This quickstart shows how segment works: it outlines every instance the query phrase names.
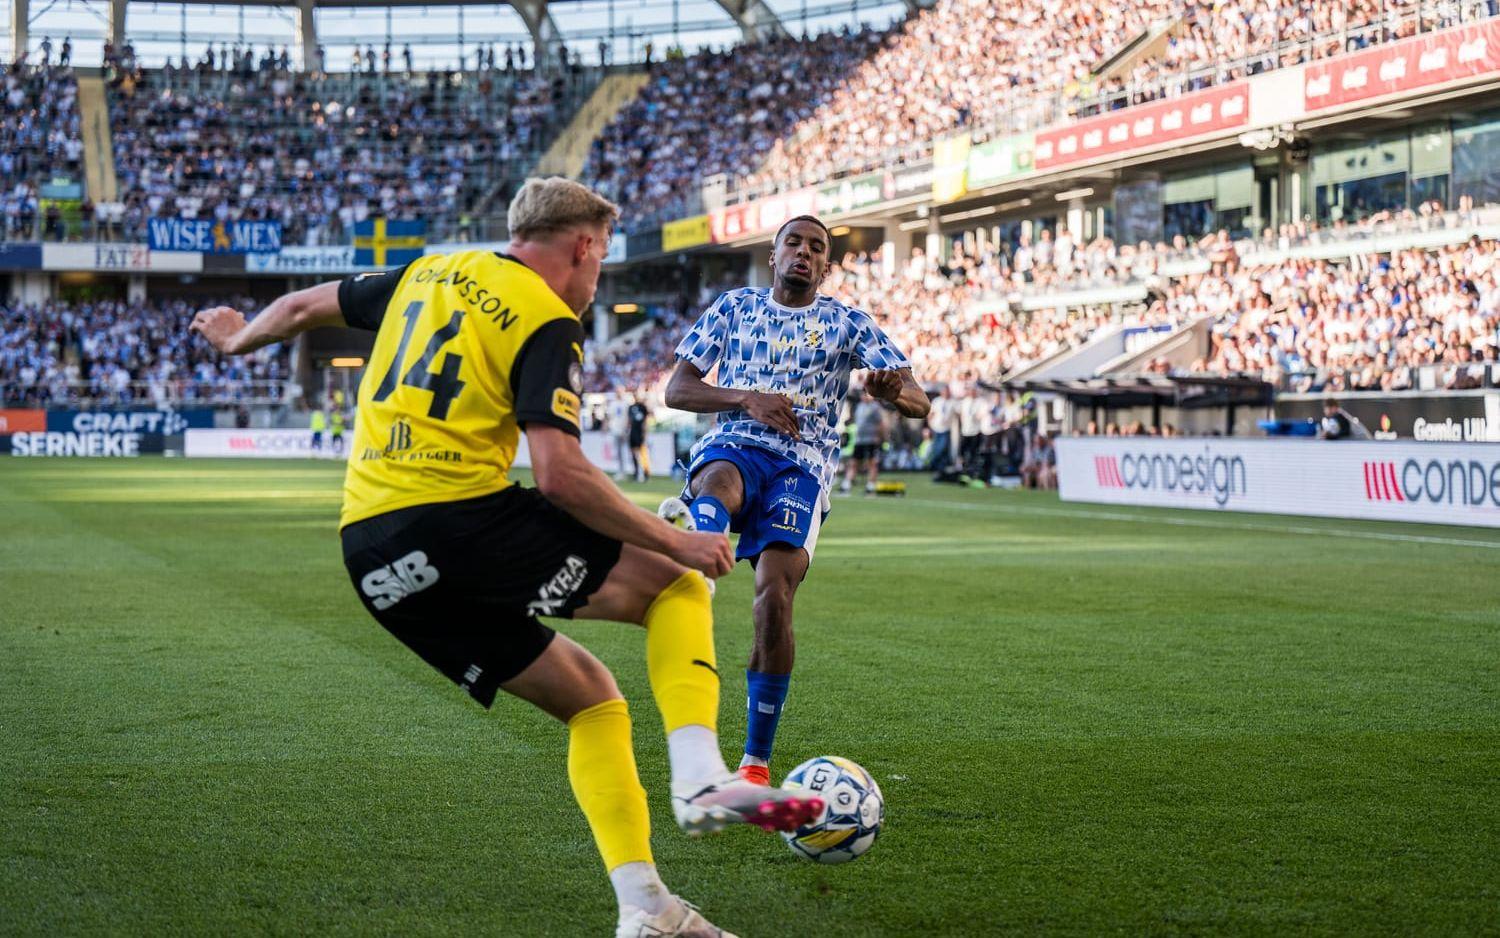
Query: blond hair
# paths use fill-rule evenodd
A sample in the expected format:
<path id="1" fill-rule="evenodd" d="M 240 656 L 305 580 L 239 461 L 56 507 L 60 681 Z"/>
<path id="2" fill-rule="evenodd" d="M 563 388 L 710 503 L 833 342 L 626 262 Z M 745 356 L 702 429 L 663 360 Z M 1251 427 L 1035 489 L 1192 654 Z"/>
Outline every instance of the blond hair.
<path id="1" fill-rule="evenodd" d="M 583 184 L 559 176 L 544 178 L 529 178 L 517 193 L 508 209 L 508 225 L 511 237 L 518 240 L 527 240 L 567 229 L 576 225 L 605 225 L 612 228 L 620 213 L 619 207 Z"/>

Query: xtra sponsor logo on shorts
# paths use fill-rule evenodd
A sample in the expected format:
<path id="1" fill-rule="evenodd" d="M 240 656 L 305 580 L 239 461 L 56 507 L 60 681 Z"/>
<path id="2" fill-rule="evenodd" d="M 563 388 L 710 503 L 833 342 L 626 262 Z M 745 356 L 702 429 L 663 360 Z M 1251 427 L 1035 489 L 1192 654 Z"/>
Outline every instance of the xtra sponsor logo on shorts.
<path id="1" fill-rule="evenodd" d="M 576 555 L 569 555 L 564 561 L 563 565 L 551 579 L 540 587 L 537 598 L 528 603 L 528 614 L 533 615 L 556 615 L 565 610 L 568 602 L 582 585 L 589 574 L 587 563 L 583 558 Z"/>

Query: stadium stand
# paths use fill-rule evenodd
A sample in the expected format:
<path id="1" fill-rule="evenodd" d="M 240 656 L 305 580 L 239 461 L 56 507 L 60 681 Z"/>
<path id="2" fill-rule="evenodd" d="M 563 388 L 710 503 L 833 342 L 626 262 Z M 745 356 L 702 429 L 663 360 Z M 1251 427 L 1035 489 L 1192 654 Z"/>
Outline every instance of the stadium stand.
<path id="1" fill-rule="evenodd" d="M 749 194 L 800 186 L 925 155 L 934 138 L 963 127 L 990 134 L 1033 129 L 1401 38 L 1500 13 L 1496 0 L 1423 5 L 1410 0 L 1344 4 L 1135 0 L 1125 3 L 1079 0 L 1060 15 L 1044 7 L 994 5 L 975 0 L 944 0 L 888 31 L 774 43 L 760 51 L 706 52 L 660 69 L 635 103 L 624 108 L 599 143 L 585 173 L 625 206 L 632 228 L 696 213 L 697 184 L 724 173 L 732 193 Z M 1157 29 L 1163 30 L 1163 48 L 1131 62 L 1121 73 L 1099 74 L 1115 53 Z M 743 127 L 732 147 L 708 147 L 709 128 Z M 789 68 L 803 79 L 790 96 L 765 78 Z M 771 98 L 784 105 L 780 110 L 763 106 Z"/>
<path id="2" fill-rule="evenodd" d="M 268 54 L 215 69 L 206 55 L 193 68 L 142 69 L 121 55 L 112 64 L 110 111 L 118 177 L 124 207 L 120 235 L 129 240 L 143 239 L 147 217 L 280 220 L 287 244 L 348 243 L 354 224 L 371 216 L 428 220 L 430 237 L 461 239 L 478 233 L 469 230 L 477 206 L 502 204 L 591 89 L 581 69 L 548 76 L 489 68 L 477 73 L 354 73 L 309 75 L 286 70 L 284 60 Z"/>
<path id="3" fill-rule="evenodd" d="M 1360 238 L 1429 235 L 1447 225 L 1459 230 L 1460 212 L 1381 217 L 1325 230 L 1303 224 L 1235 243 L 1222 233 L 1191 243 L 1119 246 L 1104 237 L 1083 245 L 1044 229 L 1035 244 L 990 245 L 970 256 L 957 247 L 945 263 L 918 251 L 891 270 L 867 254 L 847 254 L 831 271 L 823 291 L 872 312 L 901 347 L 910 349 L 917 373 L 934 386 L 975 386 L 1085 343 L 1105 325 L 1178 326 L 1206 318 L 1212 322 L 1210 350 L 1185 373 L 1259 375 L 1291 391 L 1458 389 L 1494 385 L 1500 342 L 1500 244 L 1477 237 L 1429 248 L 1362 249 Z M 177 340 L 196 306 L 184 300 L 148 305 L 107 301 L 0 307 L 0 394 L 9 405 L 69 401 L 226 401 L 285 397 L 279 383 L 291 376 L 287 350 L 257 360 L 251 369 L 221 362 L 198 343 Z M 585 381 L 592 393 L 654 391 L 671 366 L 674 345 L 689 322 L 729 282 L 716 282 L 675 303 L 628 341 L 589 350 Z M 1127 303 L 1049 303 L 1050 291 L 1142 284 L 1144 301 Z M 1312 256 L 1320 245 L 1329 245 L 1328 257 Z"/>
<path id="4" fill-rule="evenodd" d="M 1500 291 L 1496 241 L 1476 237 L 1449 246 L 1361 252 L 1345 226 L 1336 256 L 1313 259 L 1288 249 L 1318 244 L 1316 231 L 1290 231 L 1261 242 L 1233 243 L 1220 233 L 1197 244 L 1147 245 L 1120 250 L 1106 238 L 1076 248 L 1044 231 L 1037 251 L 1024 242 L 1015 252 L 992 248 L 970 258 L 958 250 L 942 265 L 918 252 L 890 273 L 867 255 L 847 256 L 832 270 L 823 291 L 870 311 L 902 347 L 911 349 L 915 371 L 932 384 L 985 382 L 1084 342 L 1104 325 L 1182 325 L 1206 317 L 1213 321 L 1211 352 L 1187 370 L 1196 374 L 1255 374 L 1297 391 L 1487 387 L 1500 349 Z M 683 312 L 622 354 L 601 359 L 590 374 L 592 390 L 648 388 L 661 380 L 670 363 L 672 342 L 689 314 Z M 1138 280 L 1148 284 L 1146 303 L 1048 306 L 1027 309 L 1015 301 L 1034 286 L 1117 285 Z M 1385 231 L 1390 219 L 1366 222 L 1366 231 Z M 1164 274 L 1175 262 L 1185 269 Z"/>
<path id="5" fill-rule="evenodd" d="M 991 380 L 1014 368 L 1083 341 L 1096 328 L 1115 319 L 1114 313 L 1053 307 L 1029 312 L 1007 311 L 1003 303 L 993 302 L 1007 294 L 1009 268 L 1002 254 L 992 251 L 971 258 L 959 253 L 942 265 L 918 252 L 888 275 L 879 261 L 865 254 L 847 255 L 832 270 L 821 291 L 872 313 L 899 346 L 910 351 L 915 371 L 932 384 Z M 649 389 L 661 380 L 671 365 L 673 348 L 684 327 L 713 296 L 708 294 L 697 307 L 663 318 L 652 334 L 617 354 L 598 357 L 589 375 L 591 391 Z"/>
<path id="6" fill-rule="evenodd" d="M 583 176 L 627 211 L 627 230 L 689 213 L 682 205 L 683 193 L 705 178 L 719 173 L 742 174 L 755 165 L 798 121 L 811 116 L 882 40 L 883 32 L 869 30 L 826 33 L 813 39 L 778 39 L 757 45 L 708 52 L 660 63 L 636 98 L 616 115 L 593 145 Z"/>
<path id="7" fill-rule="evenodd" d="M 1059 17 L 1038 9 L 944 0 L 890 30 L 863 29 L 670 58 L 652 65 L 641 89 L 594 141 L 584 173 L 628 209 L 633 228 L 676 217 L 704 178 L 719 175 L 752 187 L 809 181 L 885 160 L 956 126 L 1024 126 L 1130 104 L 1498 13 L 1495 1 L 1420 6 L 1407 2 L 1277 5 L 1251 0 L 1136 0 L 1123 4 L 1077 0 Z M 1212 322 L 1212 348 L 1190 370 L 1207 374 L 1257 374 L 1293 391 L 1491 386 L 1500 338 L 1492 240 L 1453 238 L 1443 245 L 1401 237 L 1473 223 L 1475 207 L 1463 196 L 1452 213 L 1441 202 L 1322 226 L 1304 220 L 1237 241 L 1228 233 L 1129 246 L 1103 236 L 1085 242 L 1058 222 L 937 259 L 918 251 L 892 265 L 866 254 L 846 255 L 823 289 L 874 314 L 911 354 L 924 381 L 957 386 L 988 381 L 1084 343 L 1106 325 L 1180 326 L 1206 318 Z M 282 52 L 204 55 L 194 64 L 144 70 L 127 46 L 107 56 L 110 119 L 121 206 L 119 216 L 82 210 L 91 235 L 141 241 L 150 216 L 280 219 L 287 244 L 347 244 L 353 224 L 373 215 L 426 218 L 431 239 L 467 240 L 476 205 L 499 204 L 594 91 L 599 76 L 575 66 L 547 75 L 487 64 L 472 72 L 393 73 L 368 54 L 364 70 L 335 74 L 293 72 Z M 243 373 L 223 374 L 203 350 L 162 345 L 185 304 L 58 303 L 5 306 L 0 375 L 7 399 L 136 400 L 280 396 L 269 383 L 289 378 L 285 350 Z M 77 82 L 68 67 L 15 65 L 6 72 L 0 140 L 0 207 L 10 239 L 42 227 L 56 234 L 38 199 L 38 183 L 55 174 L 81 174 Z M 630 341 L 590 350 L 589 390 L 633 392 L 659 383 L 678 334 L 722 283 L 695 297 L 681 297 Z M 1135 300 L 1079 301 L 1079 290 L 1138 286 Z M 1363 248 L 1360 238 L 1394 234 L 1398 241 Z"/>
<path id="8" fill-rule="evenodd" d="M 200 339 L 188 337 L 187 328 L 196 310 L 221 301 L 174 300 L 148 304 L 106 300 L 83 302 L 53 302 L 42 306 L 0 305 L 0 405 L 14 407 L 147 404 L 151 405 L 214 404 L 280 401 L 291 373 L 289 348 L 282 345 L 269 346 L 249 358 L 225 359 Z M 243 297 L 222 300 L 252 315 L 257 308 L 256 301 Z"/>
<path id="9" fill-rule="evenodd" d="M 0 94 L 5 106 L 0 114 L 0 212 L 5 240 L 31 236 L 40 221 L 50 234 L 61 237 L 61 214 L 56 208 L 43 211 L 40 201 L 40 187 L 55 176 L 79 178 L 83 148 L 78 110 L 78 86 L 72 68 L 58 65 L 26 65 L 17 61 L 6 68 Z"/>
<path id="10" fill-rule="evenodd" d="M 1396 391 L 1417 389 L 1423 369 L 1438 372 L 1441 388 L 1457 390 L 1482 387 L 1500 349 L 1500 287 L 1496 284 L 1497 242 L 1474 239 L 1464 244 L 1431 250 L 1412 249 L 1355 257 L 1349 263 L 1293 259 L 1265 266 L 1231 266 L 1223 273 L 1183 282 L 1177 307 L 1185 314 L 1204 301 L 1217 308 L 1212 354 L 1192 370 L 1228 374 L 1258 374 L 1302 391 Z"/>

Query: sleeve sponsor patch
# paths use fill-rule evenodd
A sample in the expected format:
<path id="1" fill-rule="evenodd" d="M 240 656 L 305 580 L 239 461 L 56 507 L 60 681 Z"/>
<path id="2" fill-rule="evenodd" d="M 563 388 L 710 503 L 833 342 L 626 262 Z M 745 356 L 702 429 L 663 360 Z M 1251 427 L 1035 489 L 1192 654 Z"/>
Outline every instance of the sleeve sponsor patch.
<path id="1" fill-rule="evenodd" d="M 575 425 L 579 425 L 580 399 L 577 394 L 564 388 L 558 388 L 553 391 L 551 410 L 554 415 L 570 422 Z"/>

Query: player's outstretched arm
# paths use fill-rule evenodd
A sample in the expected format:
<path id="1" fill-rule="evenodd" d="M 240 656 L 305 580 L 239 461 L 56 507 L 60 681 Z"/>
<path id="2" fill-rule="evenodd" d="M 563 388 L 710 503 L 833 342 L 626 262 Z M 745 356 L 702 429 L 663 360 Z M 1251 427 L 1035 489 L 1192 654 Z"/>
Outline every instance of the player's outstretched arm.
<path id="1" fill-rule="evenodd" d="M 726 575 L 734 565 L 733 551 L 725 534 L 683 531 L 630 502 L 601 470 L 586 459 L 577 438 L 564 430 L 534 422 L 525 428 L 537 487 L 548 500 L 590 528 L 612 538 L 665 555 L 714 579 Z"/>
<path id="2" fill-rule="evenodd" d="M 271 303 L 252 320 L 247 322 L 242 313 L 229 307 L 218 307 L 197 312 L 189 330 L 200 334 L 221 353 L 231 355 L 245 354 L 267 345 L 287 340 L 311 329 L 329 326 L 345 327 L 346 323 L 338 300 L 339 282 L 330 282 L 281 296 Z"/>
<path id="3" fill-rule="evenodd" d="M 679 360 L 666 388 L 665 399 L 668 406 L 680 410 L 697 413 L 716 413 L 728 411 L 744 411 L 757 421 L 795 439 L 800 437 L 798 422 L 789 399 L 781 395 L 711 385 L 704 381 L 704 373 L 689 361 Z"/>
<path id="4" fill-rule="evenodd" d="M 873 397 L 890 403 L 904 416 L 910 418 L 925 418 L 930 411 L 931 404 L 927 394 L 916 382 L 910 368 L 903 368 L 898 370 L 882 370 L 870 372 L 866 379 L 865 387 Z"/>

